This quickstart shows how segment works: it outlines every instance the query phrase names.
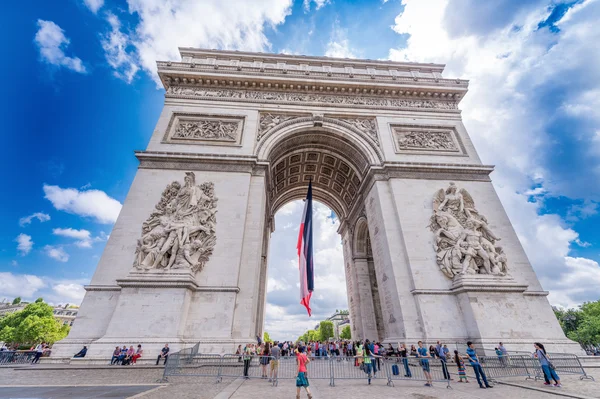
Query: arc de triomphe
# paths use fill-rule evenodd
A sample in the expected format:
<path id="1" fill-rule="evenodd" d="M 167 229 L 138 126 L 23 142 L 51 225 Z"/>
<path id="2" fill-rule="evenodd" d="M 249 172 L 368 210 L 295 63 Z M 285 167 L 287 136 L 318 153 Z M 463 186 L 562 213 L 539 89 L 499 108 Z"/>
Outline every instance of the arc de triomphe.
<path id="1" fill-rule="evenodd" d="M 482 164 L 462 122 L 458 103 L 467 91 L 468 81 L 442 78 L 443 65 L 372 61 L 205 50 L 182 48 L 182 62 L 158 62 L 158 72 L 166 91 L 164 108 L 146 150 L 135 153 L 141 164 L 89 287 L 70 335 L 53 349 L 53 357 L 70 356 L 86 344 L 89 357 L 107 357 L 116 345 L 143 343 L 147 353 L 155 353 L 168 341 L 174 349 L 200 342 L 202 352 L 228 352 L 262 334 L 265 314 L 268 248 L 276 211 L 286 202 L 304 197 L 309 179 L 313 181 L 315 199 L 328 205 L 339 216 L 353 338 L 413 343 L 419 340 L 453 342 L 473 341 L 490 347 L 500 341 L 512 348 L 530 348 L 533 340 L 550 343 L 554 351 L 580 351 L 579 346 L 565 337 L 493 187 L 489 176 L 494 167 Z"/>

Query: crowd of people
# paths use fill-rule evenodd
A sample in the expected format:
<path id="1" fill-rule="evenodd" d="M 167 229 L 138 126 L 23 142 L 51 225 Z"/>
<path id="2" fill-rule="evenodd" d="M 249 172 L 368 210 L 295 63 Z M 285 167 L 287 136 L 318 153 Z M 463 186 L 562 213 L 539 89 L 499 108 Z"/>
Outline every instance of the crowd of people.
<path id="1" fill-rule="evenodd" d="M 425 386 L 432 386 L 432 380 L 430 359 L 438 359 L 445 380 L 454 381 L 448 369 L 448 364 L 455 363 L 459 383 L 468 383 L 466 363 L 470 365 L 480 388 L 485 389 L 494 388 L 489 383 L 480 361 L 476 350 L 472 342 L 468 342 L 465 354 L 455 350 L 451 351 L 447 345 L 438 341 L 436 345 L 425 346 L 422 341 L 408 347 L 400 342 L 395 348 L 391 343 L 385 346 L 378 342 L 367 341 L 322 341 L 298 342 L 251 343 L 244 347 L 238 346 L 236 353 L 244 364 L 244 377 L 248 378 L 249 367 L 253 356 L 258 356 L 262 372 L 261 377 L 270 382 L 277 377 L 280 357 L 295 356 L 298 369 L 296 384 L 299 394 L 302 387 L 307 389 L 308 397 L 311 398 L 307 374 L 307 366 L 310 361 L 320 358 L 339 357 L 354 358 L 354 365 L 367 374 L 368 384 L 371 384 L 371 378 L 376 378 L 377 374 L 382 368 L 382 358 L 396 358 L 398 363 L 402 362 L 404 378 L 412 378 L 414 374 L 409 358 L 416 358 L 426 381 Z M 545 379 L 545 385 L 552 385 L 550 380 L 554 380 L 554 386 L 561 387 L 560 380 L 543 345 L 535 342 L 533 357 L 539 360 Z M 509 358 L 508 353 L 501 341 L 495 351 L 501 363 L 506 365 Z M 395 375 L 400 373 L 396 365 L 392 370 Z"/>

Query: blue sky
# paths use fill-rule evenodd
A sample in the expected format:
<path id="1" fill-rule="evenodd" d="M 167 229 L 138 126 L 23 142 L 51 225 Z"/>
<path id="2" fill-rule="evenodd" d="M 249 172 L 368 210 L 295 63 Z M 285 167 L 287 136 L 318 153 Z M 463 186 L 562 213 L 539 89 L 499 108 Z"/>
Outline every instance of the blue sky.
<path id="1" fill-rule="evenodd" d="M 170 2 L 143 0 L 64 0 L 5 6 L 0 16 L 5 60 L 0 66 L 4 79 L 0 110 L 4 144 L 0 149 L 0 184 L 6 189 L 0 215 L 0 299 L 19 295 L 32 299 L 40 295 L 55 303 L 79 302 L 90 279 L 138 166 L 132 151 L 145 148 L 162 107 L 163 90 L 156 87 L 155 60 L 178 60 L 177 46 L 183 46 L 446 63 L 445 76 L 470 79 L 470 91 L 461 104 L 464 121 L 485 164 L 496 164 L 493 181 L 544 287 L 551 291 L 550 302 L 568 307 L 595 298 L 600 278 L 600 242 L 598 206 L 600 191 L 600 56 L 595 46 L 600 40 L 600 1 L 416 0 L 361 1 L 313 0 L 217 1 L 174 0 Z M 288 315 L 287 324 L 298 319 L 276 292 L 287 284 L 288 276 L 280 267 L 293 259 L 293 253 L 271 255 L 269 315 Z M 323 209 L 323 256 L 335 264 L 340 259 L 339 240 L 329 232 L 335 227 Z M 323 315 L 345 304 L 345 290 L 331 287 L 335 300 L 322 303 Z M 280 228 L 272 238 L 292 248 L 295 232 Z M 297 206 L 289 205 L 289 214 L 278 213 L 279 227 L 299 218 Z M 266 329 L 283 335 L 292 332 L 269 316 Z M 344 273 L 341 264 L 326 272 L 335 277 Z"/>

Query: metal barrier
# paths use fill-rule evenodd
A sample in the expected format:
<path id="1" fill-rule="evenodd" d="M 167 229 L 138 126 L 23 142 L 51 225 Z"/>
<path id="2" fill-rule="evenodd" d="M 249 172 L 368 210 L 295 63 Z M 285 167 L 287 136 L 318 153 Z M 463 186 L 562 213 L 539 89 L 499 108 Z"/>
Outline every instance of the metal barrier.
<path id="1" fill-rule="evenodd" d="M 32 362 L 36 354 L 36 351 L 0 351 L 0 365 L 26 364 Z"/>
<path id="2" fill-rule="evenodd" d="M 394 386 L 394 381 L 411 381 L 440 382 L 446 384 L 446 387 L 451 389 L 449 375 L 448 364 L 440 359 L 408 357 L 404 358 L 398 357 L 396 358 L 388 358 L 384 359 L 385 368 L 389 386 Z"/>
<path id="3" fill-rule="evenodd" d="M 307 367 L 309 380 L 316 379 L 325 379 L 330 381 L 330 385 L 333 385 L 331 363 L 333 358 L 323 357 L 316 357 L 312 356 L 308 358 L 310 361 Z M 287 356 L 273 360 L 278 360 L 276 368 L 276 376 L 272 381 L 274 386 L 278 385 L 279 380 L 296 380 L 298 373 L 298 368 L 296 360 L 296 356 Z"/>
<path id="4" fill-rule="evenodd" d="M 387 381 L 387 375 L 384 367 L 380 367 L 384 369 L 383 370 L 378 367 L 378 362 L 372 358 L 371 361 L 370 372 L 367 372 L 368 370 L 363 357 L 334 357 L 329 360 L 331 368 L 331 374 L 330 385 L 335 387 L 335 379 L 348 379 L 361 380 L 376 379 L 380 378 Z M 379 359 L 379 365 L 384 366 L 384 363 L 383 359 Z"/>
<path id="5" fill-rule="evenodd" d="M 548 353 L 549 358 L 551 362 L 554 366 L 557 373 L 570 374 L 580 375 L 580 380 L 586 379 L 590 379 L 594 381 L 593 377 L 588 375 L 585 371 L 578 356 L 574 354 L 558 354 Z"/>
<path id="6" fill-rule="evenodd" d="M 479 359 L 483 369 L 487 377 L 493 380 L 502 378 L 519 377 L 526 377 L 526 379 L 544 379 L 544 374 L 539 360 L 531 355 L 511 355 L 507 356 L 480 356 Z M 580 380 L 587 379 L 595 380 L 586 373 L 577 355 L 571 354 L 548 354 L 549 358 L 555 369 L 558 374 L 569 374 L 580 375 Z"/>
<path id="7" fill-rule="evenodd" d="M 183 350 L 169 355 L 163 374 L 163 381 L 166 382 L 170 376 L 190 376 L 213 377 L 220 381 L 220 373 L 222 369 L 223 358 L 217 354 L 207 354 L 193 355 L 193 348 L 187 348 L 190 350 Z"/>

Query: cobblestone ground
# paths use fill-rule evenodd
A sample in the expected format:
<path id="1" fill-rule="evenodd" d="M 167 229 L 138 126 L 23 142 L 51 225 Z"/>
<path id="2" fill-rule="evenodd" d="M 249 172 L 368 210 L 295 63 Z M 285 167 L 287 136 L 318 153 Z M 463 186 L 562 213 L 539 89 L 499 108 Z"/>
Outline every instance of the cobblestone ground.
<path id="1" fill-rule="evenodd" d="M 474 398 L 491 399 L 508 398 L 515 399 L 542 398 L 559 398 L 555 393 L 571 394 L 577 397 L 600 398 L 600 369 L 588 369 L 589 374 L 593 376 L 598 382 L 586 380 L 582 381 L 576 376 L 561 375 L 564 388 L 548 388 L 543 386 L 543 381 L 526 381 L 522 378 L 507 379 L 503 381 L 527 387 L 534 387 L 550 391 L 547 393 L 501 384 L 487 390 L 480 389 L 474 379 L 468 384 L 452 382 L 452 389 L 446 389 L 444 384 L 435 382 L 432 388 L 423 386 L 419 381 L 396 381 L 394 387 L 387 387 L 385 378 L 374 380 L 370 386 L 363 380 L 336 380 L 336 387 L 330 387 L 328 380 L 310 380 L 311 387 L 315 399 L 323 398 L 354 397 L 371 397 L 379 399 L 402 397 L 420 399 L 445 398 Z M 294 380 L 281 380 L 278 387 L 273 387 L 266 380 L 254 379 L 242 382 L 229 378 L 216 385 L 214 378 L 178 377 L 169 377 L 169 384 L 162 388 L 143 395 L 143 399 L 154 399 L 163 398 L 176 399 L 197 398 L 204 399 L 214 398 L 221 392 L 220 398 L 243 399 L 266 398 L 295 398 Z M 7 368 L 0 368 L 0 385 L 79 385 L 130 384 L 154 384 L 162 378 L 162 369 L 123 368 L 86 370 L 78 369 L 35 370 L 35 366 L 28 370 L 18 370 Z M 306 398 L 304 391 L 301 397 Z"/>

